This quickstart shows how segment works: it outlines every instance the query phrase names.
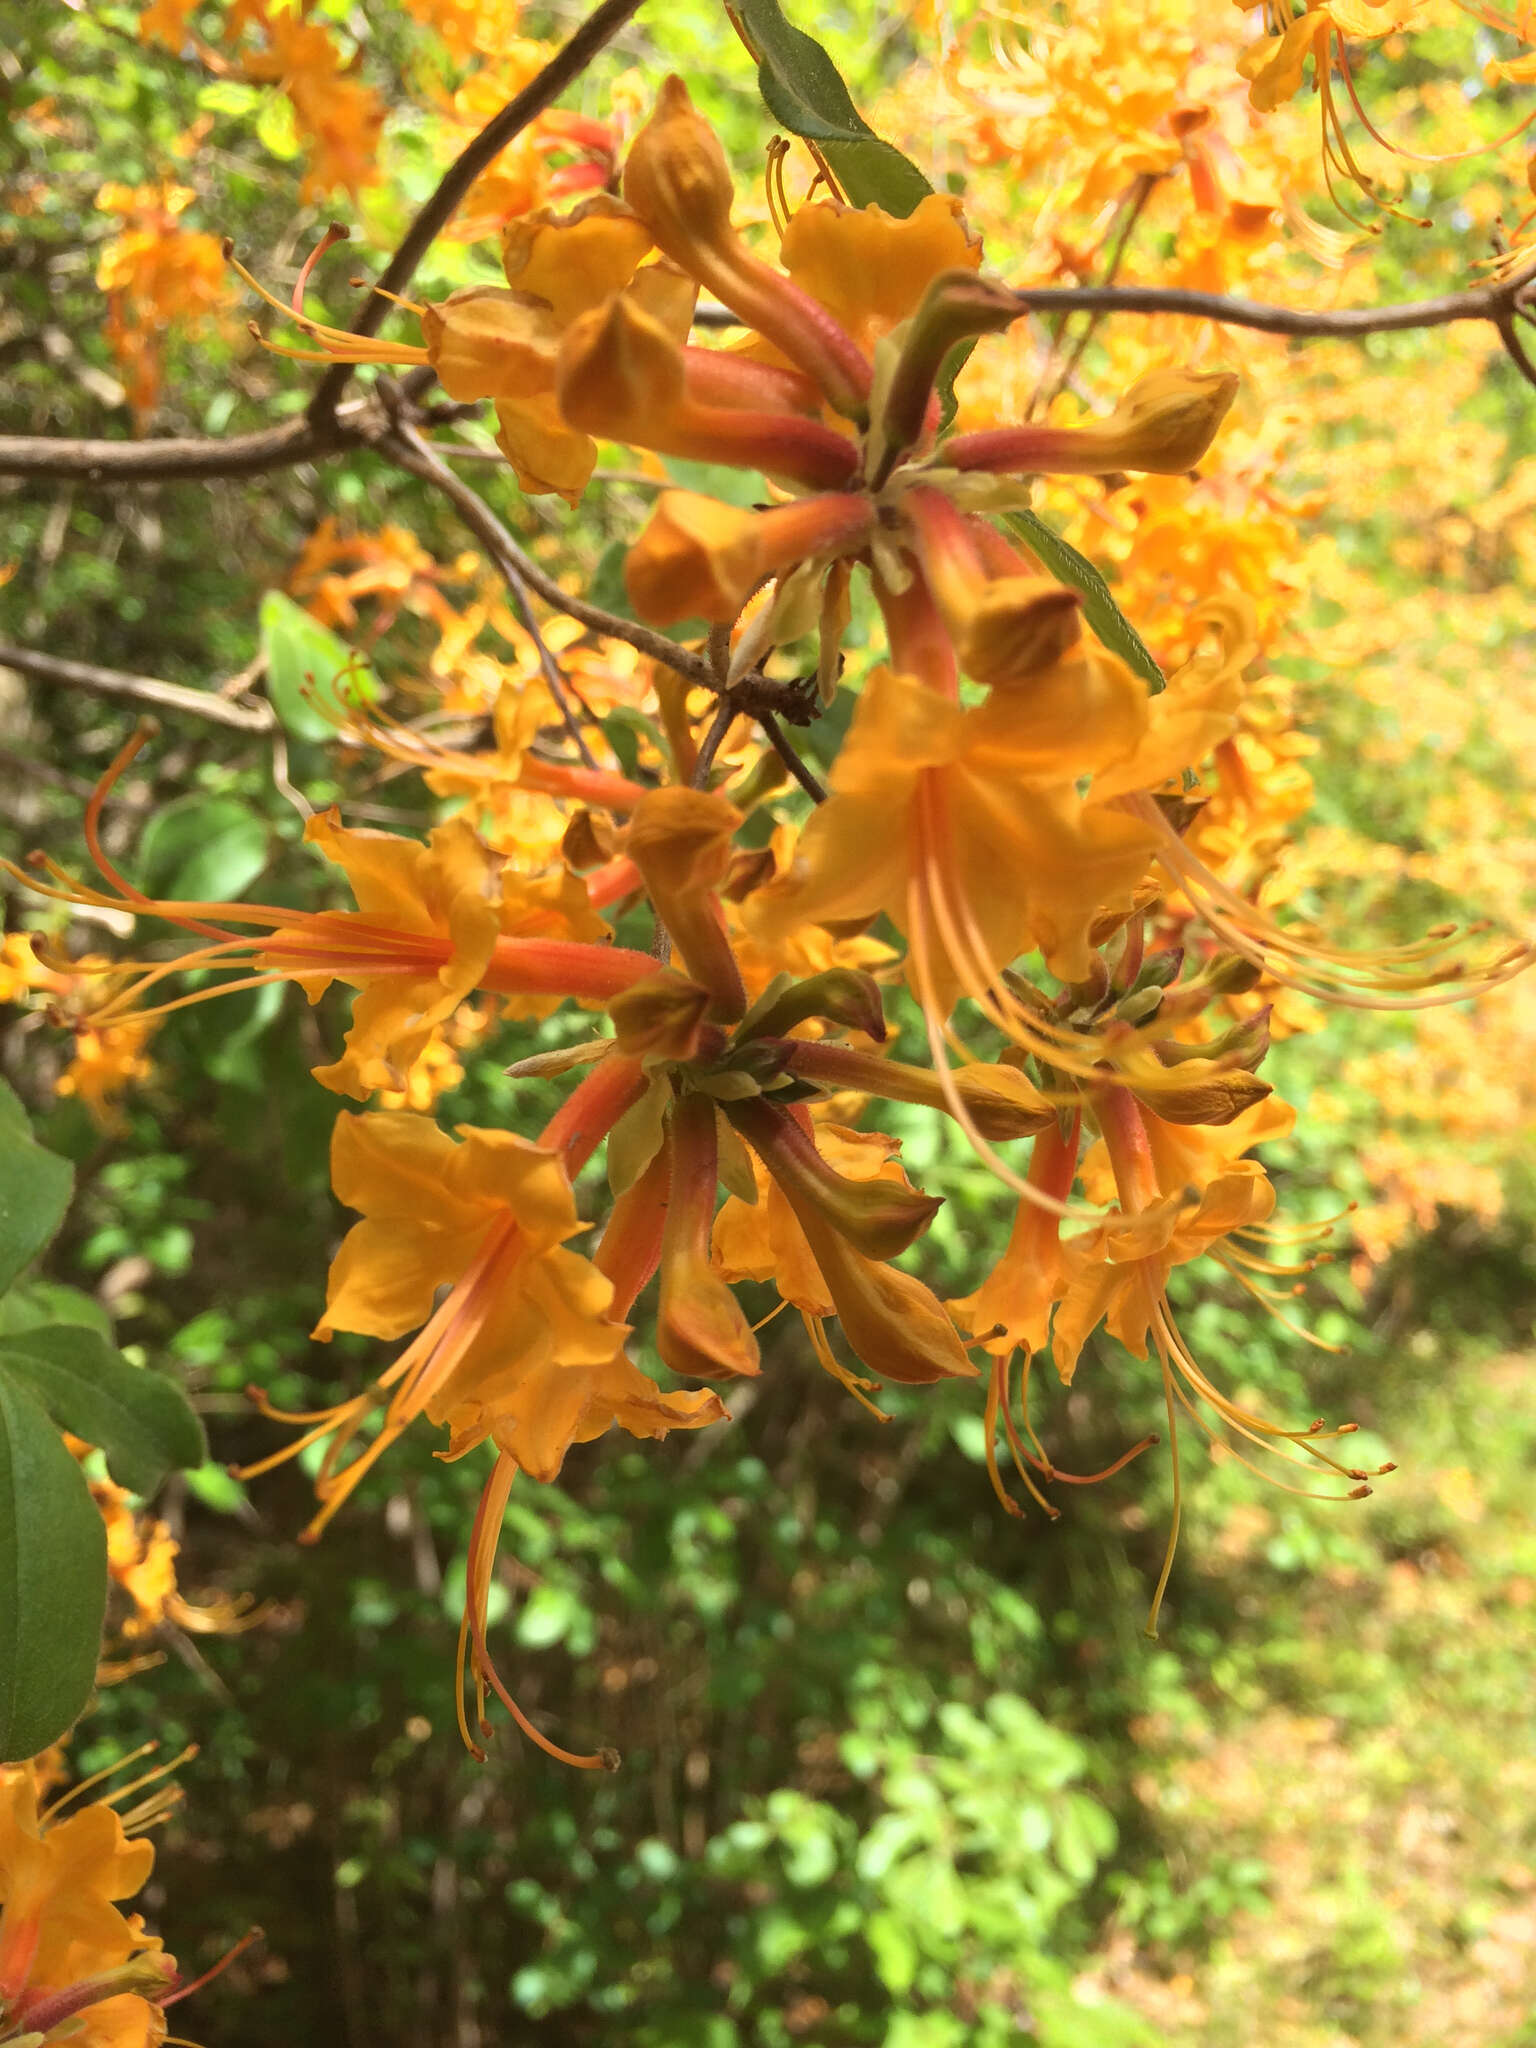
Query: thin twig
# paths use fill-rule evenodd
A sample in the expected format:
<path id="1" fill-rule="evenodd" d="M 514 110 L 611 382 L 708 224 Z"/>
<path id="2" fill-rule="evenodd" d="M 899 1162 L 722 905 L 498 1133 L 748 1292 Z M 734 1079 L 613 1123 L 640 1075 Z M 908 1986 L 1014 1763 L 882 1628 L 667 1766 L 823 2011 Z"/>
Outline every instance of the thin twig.
<path id="1" fill-rule="evenodd" d="M 1103 287 L 1114 286 L 1133 234 L 1159 177 L 1157 173 L 1143 173 L 1136 179 L 1100 282 Z M 1049 404 L 1069 386 L 1103 317 L 1103 313 L 1091 313 L 1052 383 L 1050 394 L 1043 399 L 1038 391 L 1031 400 L 1025 416 L 1030 417 Z M 1066 325 L 1066 316 L 1062 316 L 1054 330 L 1051 346 L 1053 354 L 1060 345 Z"/>
<path id="2" fill-rule="evenodd" d="M 1375 333 L 1438 327 L 1465 320 L 1488 320 L 1497 325 L 1519 306 L 1536 277 L 1536 265 L 1512 278 L 1431 299 L 1330 313 L 1276 306 L 1236 297 L 1176 289 L 1116 286 L 1021 291 L 1018 295 L 1024 309 L 1032 314 L 1070 308 L 1085 312 L 1182 315 L 1298 338 L 1359 338 Z"/>
<path id="3" fill-rule="evenodd" d="M 827 800 L 828 790 L 798 754 L 772 712 L 761 709 L 754 714 L 764 733 L 792 776 L 817 805 Z"/>
<path id="4" fill-rule="evenodd" d="M 1536 366 L 1520 337 L 1515 324 L 1516 308 L 1511 308 L 1505 316 L 1495 322 L 1506 351 L 1523 378 L 1532 386 L 1536 386 Z"/>
<path id="5" fill-rule="evenodd" d="M 375 335 L 391 304 L 385 293 L 403 294 L 428 248 L 446 226 L 478 177 L 513 139 L 581 75 L 601 49 L 637 12 L 643 0 L 604 0 L 539 73 L 479 133 L 455 159 L 413 221 L 373 291 L 368 295 L 350 331 L 364 337 Z M 308 410 L 310 421 L 321 424 L 334 412 L 355 366 L 338 362 L 323 375 Z"/>
<path id="6" fill-rule="evenodd" d="M 706 788 L 715 759 L 726 735 L 739 714 L 728 692 L 721 695 L 707 731 L 698 751 L 689 781 L 689 787 L 701 790 Z"/>
<path id="7" fill-rule="evenodd" d="M 435 484 L 454 505 L 469 528 L 488 549 L 500 570 L 509 562 L 527 587 L 553 608 L 564 612 L 599 634 L 621 640 L 639 652 L 671 668 L 691 683 L 709 686 L 714 681 L 708 662 L 657 631 L 599 608 L 563 588 L 520 548 L 499 518 L 470 485 L 447 468 L 430 448 L 413 436 L 416 446 L 392 431 L 373 442 L 376 451 L 406 471 Z"/>
<path id="8" fill-rule="evenodd" d="M 1237 297 L 1170 288 L 1128 286 L 1026 287 L 1017 293 L 1023 311 L 1040 315 L 1078 312 L 1153 316 L 1170 313 L 1299 338 L 1357 339 L 1375 333 L 1438 327 L 1465 320 L 1486 320 L 1497 324 L 1509 313 L 1524 314 L 1536 277 L 1536 264 L 1513 277 L 1435 298 L 1331 313 L 1277 306 Z M 695 325 L 728 329 L 744 324 L 733 315 L 706 306 L 695 315 Z"/>
<path id="9" fill-rule="evenodd" d="M 514 612 L 534 644 L 545 681 L 580 758 L 588 768 L 599 766 L 586 740 L 571 704 L 574 690 L 545 641 L 529 599 L 527 584 L 519 564 L 507 549 L 498 547 L 493 555 L 507 585 Z M 393 428 L 394 435 L 415 454 L 423 469 L 439 482 L 452 476 L 432 449 L 397 412 Z"/>
<path id="10" fill-rule="evenodd" d="M 42 681 L 110 698 L 122 698 L 251 732 L 268 732 L 275 726 L 275 715 L 268 704 L 241 706 L 215 694 L 160 679 L 132 674 L 12 646 L 0 645 L 0 665 Z"/>

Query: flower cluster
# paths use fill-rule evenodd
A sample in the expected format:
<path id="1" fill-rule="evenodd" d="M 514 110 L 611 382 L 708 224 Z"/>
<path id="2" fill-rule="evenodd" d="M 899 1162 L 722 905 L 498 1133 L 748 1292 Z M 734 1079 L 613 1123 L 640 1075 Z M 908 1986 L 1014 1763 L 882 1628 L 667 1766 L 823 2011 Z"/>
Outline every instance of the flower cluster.
<path id="1" fill-rule="evenodd" d="M 1041 477 L 1138 478 L 1173 496 L 1207 453 L 1238 393 L 1231 370 L 1150 364 L 1102 416 L 946 425 L 955 352 L 1019 318 L 1018 295 L 990 279 L 956 200 L 930 195 L 905 218 L 820 198 L 785 217 L 776 265 L 739 230 L 723 149 L 675 77 L 626 157 L 622 192 L 516 218 L 502 236 L 506 282 L 414 307 L 420 341 L 365 340 L 299 315 L 314 357 L 430 366 L 450 398 L 494 405 L 498 444 L 524 490 L 580 498 L 605 441 L 760 477 L 750 507 L 666 488 L 623 565 L 633 612 L 706 641 L 715 687 L 696 695 L 657 684 L 651 750 L 628 767 L 553 751 L 549 681 L 497 664 L 493 747 L 467 757 L 361 709 L 349 732 L 468 802 L 421 842 L 315 815 L 305 837 L 345 878 L 354 908 L 167 902 L 135 890 L 100 847 L 101 789 L 86 822 L 102 885 L 30 878 L 43 894 L 170 922 L 200 943 L 168 958 L 119 965 L 96 1023 L 139 1022 L 227 987 L 295 981 L 313 1004 L 336 982 L 357 990 L 345 1046 L 314 1078 L 357 1104 L 334 1128 L 334 1191 L 359 1218 L 339 1245 L 317 1331 L 406 1341 L 372 1387 L 324 1410 L 280 1418 L 302 1432 L 247 1473 L 322 1444 L 316 1536 L 403 1432 L 421 1420 L 447 1433 L 442 1456 L 494 1451 L 472 1537 L 461 1644 L 460 1728 L 478 1749 L 490 1692 L 552 1753 L 584 1766 L 522 1717 L 488 1650 L 486 1616 L 496 1542 L 513 1480 L 552 1481 L 570 1449 L 617 1427 L 645 1439 L 723 1422 L 721 1387 L 763 1371 L 764 1349 L 738 1289 L 769 1281 L 801 1320 L 806 1355 L 867 1404 L 885 1384 L 979 1383 L 993 1488 L 1018 1513 L 999 1453 L 1047 1513 L 1060 1471 L 1035 1433 L 1013 1366 L 1043 1356 L 1071 1383 L 1098 1328 L 1156 1367 L 1175 1466 L 1174 1522 L 1148 1625 L 1154 1627 L 1175 1552 L 1181 1430 L 1323 1479 L 1335 1498 L 1370 1490 L 1337 1447 L 1353 1425 L 1284 1427 L 1218 1388 L 1189 1349 L 1167 1295 L 1173 1269 L 1204 1257 L 1277 1312 L 1318 1257 L 1318 1228 L 1283 1229 L 1257 1148 L 1292 1125 L 1261 1075 L 1275 1002 L 1305 998 L 1400 1010 L 1435 1005 L 1513 977 L 1529 949 L 1489 947 L 1469 962 L 1451 930 L 1378 950 L 1345 950 L 1262 900 L 1271 847 L 1297 804 L 1295 757 L 1262 694 L 1260 621 L 1240 591 L 1185 605 L 1161 637 L 1181 655 L 1162 685 L 1086 630 L 1083 603 L 1006 524 Z M 894 1138 L 858 1120 L 883 1099 L 947 1117 L 1018 1202 L 1009 1242 L 965 1296 L 944 1302 L 903 1260 L 942 1205 L 906 1177 Z M 533 1027 L 564 1003 L 588 1013 L 588 1035 L 542 1047 L 531 1029 L 513 1079 L 570 1077 L 568 1095 L 539 1132 L 437 1124 L 416 1066 L 467 1013 Z M 343 622 L 364 596 L 413 607 L 474 665 L 438 579 L 397 540 L 341 576 L 333 534 L 306 561 L 309 594 Z M 842 690 L 858 581 L 883 625 L 886 658 L 866 667 L 824 791 L 784 739 L 782 666 L 814 643 L 796 706 L 808 722 Z M 724 346 L 694 339 L 701 293 L 738 323 Z M 674 1388 L 641 1371 L 628 1346 L 642 1321 Z M 782 800 L 786 755 L 816 807 Z M 541 833 L 511 820 L 511 796 L 543 816 Z M 195 970 L 203 985 L 167 999 L 166 980 Z"/>

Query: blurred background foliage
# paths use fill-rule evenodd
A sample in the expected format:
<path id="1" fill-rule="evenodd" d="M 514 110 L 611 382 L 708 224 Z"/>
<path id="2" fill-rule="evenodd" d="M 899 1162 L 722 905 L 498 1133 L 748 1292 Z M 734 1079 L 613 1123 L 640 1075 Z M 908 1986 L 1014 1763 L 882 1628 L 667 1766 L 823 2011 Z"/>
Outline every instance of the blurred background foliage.
<path id="1" fill-rule="evenodd" d="M 1270 1071 L 1303 1116 L 1277 1182 L 1293 1215 L 1361 1205 L 1297 1313 L 1341 1354 L 1322 1355 L 1199 1271 L 1181 1302 L 1194 1345 L 1218 1378 L 1292 1414 L 1349 1414 L 1401 1470 L 1366 1503 L 1334 1508 L 1263 1490 L 1228 1460 L 1197 1471 L 1160 1643 L 1140 1626 L 1169 1511 L 1167 1472 L 1148 1460 L 1068 1499 L 1060 1522 L 1005 1520 L 986 1486 L 977 1403 L 965 1388 L 894 1390 L 881 1426 L 814 1370 L 783 1322 L 724 1433 L 578 1451 L 558 1487 L 513 1492 L 494 1623 L 523 1705 L 575 1743 L 620 1746 L 618 1775 L 567 1775 L 506 1732 L 478 1767 L 453 1734 L 451 1658 L 478 1473 L 409 1438 L 316 1549 L 296 1547 L 309 1493 L 294 1466 L 243 1488 L 223 1468 L 274 1447 L 243 1389 L 303 1409 L 367 1377 L 369 1345 L 308 1343 L 340 1223 L 324 1170 L 334 1103 L 308 1080 L 345 1013 L 259 992 L 188 1011 L 84 1066 L 36 1010 L 12 1010 L 4 1066 L 83 1185 L 49 1273 L 95 1290 L 124 1345 L 185 1377 L 210 1428 L 216 1460 L 162 1497 L 188 1601 L 256 1600 L 241 1635 L 167 1622 L 133 1640 L 73 1746 L 86 1772 L 146 1739 L 198 1745 L 147 1903 L 185 1968 L 201 1969 L 254 1921 L 267 1941 L 197 2003 L 206 2042 L 634 2043 L 636 2048 L 1185 2044 L 1295 2048 L 1536 2042 L 1536 1806 L 1530 1748 L 1532 1215 L 1532 999 L 1518 984 L 1485 1006 L 1411 1021 L 1341 1014 L 1281 1045 Z M 1248 380 L 1224 505 L 1177 534 L 1157 578 L 1137 567 L 1159 503 L 1054 486 L 1041 506 L 1122 579 L 1122 602 L 1166 654 L 1219 539 L 1268 610 L 1272 665 L 1317 749 L 1289 896 L 1347 931 L 1399 932 L 1466 905 L 1512 922 L 1528 909 L 1536 703 L 1529 637 L 1532 396 L 1479 328 L 1296 348 L 1243 336 L 1229 345 Z M 322 188 L 293 95 L 139 35 L 139 8 L 102 4 L 8 11 L 0 428 L 38 434 L 241 431 L 301 410 L 310 376 L 251 344 L 222 274 L 192 303 L 197 250 L 178 243 L 161 308 L 111 328 L 108 257 L 167 184 L 177 233 L 230 236 L 280 292 L 333 212 L 361 246 L 321 266 L 325 302 L 345 319 L 347 267 L 376 268 L 460 141 L 531 61 L 506 36 L 559 39 L 580 10 L 532 7 L 491 35 L 475 6 L 319 0 L 311 12 L 389 113 L 357 189 Z M 441 633 L 433 590 L 466 607 L 481 570 L 443 501 L 366 453 L 249 480 L 113 490 L 83 482 L 3 487 L 4 639 L 229 695 L 256 681 L 262 595 L 291 587 L 311 534 L 415 536 L 344 560 L 389 572 L 336 626 L 410 706 Z M 862 2 L 796 13 L 833 51 L 870 118 L 970 206 L 1004 275 L 1057 280 L 1094 193 L 1049 122 L 1086 150 L 1092 98 L 1108 137 L 1138 92 L 1226 68 L 1248 32 L 1229 5 L 984 10 Z M 320 736 L 290 704 L 280 780 L 269 738 L 173 714 L 107 810 L 109 847 L 165 893 L 318 900 L 286 781 L 357 820 L 423 829 L 441 807 Z M 1477 161 L 1379 167 L 1415 214 L 1326 263 L 1295 225 L 1213 284 L 1330 305 L 1402 298 L 1463 282 L 1505 197 Z M 80 799 L 130 726 L 131 706 L 1 671 L 0 789 L 15 839 L 78 863 Z M 725 135 L 760 212 L 765 124 L 748 62 L 707 0 L 670 0 L 623 35 L 564 104 L 631 127 L 664 69 L 682 69 Z M 1509 95 L 1481 86 L 1491 32 L 1454 18 L 1372 50 L 1371 106 L 1432 149 L 1507 126 Z M 1092 1472 L 1158 1420 L 1155 1376 L 1103 1343 L 1073 1393 L 1042 1392 L 1037 1422 L 1064 1467 Z M 600 586 L 647 493 L 618 481 L 570 514 L 479 465 L 469 472 L 540 560 Z M 914 1177 L 949 1193 L 927 1276 L 957 1290 L 1007 1223 L 985 1171 L 916 1113 L 900 1120 Z M 493 1033 L 450 1049 L 445 1120 L 537 1117 Z M 1186 218 L 1157 194 L 1121 281 L 1199 281 Z M 442 241 L 417 282 L 425 295 L 495 273 L 494 242 Z M 1099 329 L 1080 374 L 1112 390 L 1147 335 Z M 1275 115 L 1270 158 L 1315 154 L 1310 103 Z M 978 352 L 978 407 L 1011 372 L 991 343 Z M 60 934 L 59 919 L 14 900 L 11 926 Z M 69 945 L 111 948 L 83 915 Z M 218 52 L 218 6 L 190 18 Z"/>

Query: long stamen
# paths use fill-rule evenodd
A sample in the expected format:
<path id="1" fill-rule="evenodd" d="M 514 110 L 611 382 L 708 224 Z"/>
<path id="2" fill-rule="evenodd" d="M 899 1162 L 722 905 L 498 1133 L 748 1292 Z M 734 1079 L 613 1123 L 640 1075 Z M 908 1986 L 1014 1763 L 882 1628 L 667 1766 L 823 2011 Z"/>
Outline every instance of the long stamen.
<path id="1" fill-rule="evenodd" d="M 1465 1001 L 1474 988 L 1485 991 L 1509 981 L 1529 965 L 1536 952 L 1529 944 L 1515 943 L 1491 960 L 1469 970 L 1454 962 L 1431 966 L 1455 931 L 1440 927 L 1423 941 L 1358 954 L 1302 937 L 1276 924 L 1266 912 L 1238 896 L 1190 852 L 1150 798 L 1127 798 L 1125 807 L 1156 831 L 1161 841 L 1158 858 L 1187 892 L 1199 916 L 1227 943 L 1280 984 L 1322 1000 L 1356 1008 L 1389 1011 L 1413 1011 Z M 1349 976 L 1376 976 L 1362 987 Z M 1404 967 L 1418 967 L 1417 974 L 1399 973 Z"/>
<path id="2" fill-rule="evenodd" d="M 61 1811 L 84 1793 L 145 1757 L 154 1754 L 159 1746 L 155 1741 L 149 1741 L 132 1750 L 114 1762 L 80 1780 L 39 1812 L 39 1825 L 45 1827 L 54 1823 Z"/>
<path id="3" fill-rule="evenodd" d="M 1182 1519 L 1182 1465 L 1178 1434 L 1176 1386 L 1166 1350 L 1159 1333 L 1155 1331 L 1164 1394 L 1172 1468 L 1173 1497 L 1169 1531 L 1163 1561 L 1144 1627 L 1145 1634 L 1152 1640 L 1157 1640 L 1157 1623 L 1176 1554 Z"/>
<path id="4" fill-rule="evenodd" d="M 501 1679 L 486 1646 L 486 1613 L 495 1553 L 510 1486 L 518 1468 L 510 1453 L 500 1453 L 482 1496 L 471 1553 L 471 1580 L 466 1586 L 466 1605 L 476 1681 L 487 1680 L 521 1731 L 556 1761 L 584 1770 L 617 1770 L 619 1759 L 611 1749 L 584 1756 L 568 1751 L 541 1733 L 518 1706 Z"/>
<path id="5" fill-rule="evenodd" d="M 885 1424 L 892 1418 L 870 1398 L 870 1391 L 878 1388 L 878 1382 L 860 1377 L 839 1362 L 831 1350 L 823 1318 L 802 1310 L 802 1319 L 819 1365 L 833 1378 L 875 1419 Z"/>
<path id="6" fill-rule="evenodd" d="M 1070 1219 L 1096 1219 L 1099 1211 L 1047 1197 L 1014 1169 L 983 1136 L 965 1104 L 950 1067 L 946 1053 L 930 963 L 923 888 L 915 875 L 909 883 L 906 927 L 910 945 L 914 987 L 924 1021 L 933 1068 L 948 1109 L 975 1152 L 1001 1182 L 1023 1198 L 1053 1214 Z"/>

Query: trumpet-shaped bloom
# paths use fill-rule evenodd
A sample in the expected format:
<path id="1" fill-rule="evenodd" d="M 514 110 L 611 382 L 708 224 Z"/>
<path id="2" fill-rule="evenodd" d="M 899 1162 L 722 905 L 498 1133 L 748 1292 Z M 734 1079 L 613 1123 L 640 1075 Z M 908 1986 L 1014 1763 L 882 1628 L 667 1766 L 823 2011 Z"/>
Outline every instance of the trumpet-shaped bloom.
<path id="1" fill-rule="evenodd" d="M 309 1440 L 332 1440 L 317 1488 L 323 1507 L 313 1527 L 321 1528 L 371 1465 L 420 1413 L 451 1428 L 450 1456 L 490 1437 L 536 1478 L 553 1479 L 570 1444 L 597 1436 L 615 1420 L 645 1436 L 713 1420 L 721 1411 L 711 1395 L 663 1395 L 621 1356 L 626 1326 L 609 1318 L 613 1285 L 589 1260 L 564 1247 L 582 1229 L 561 1153 L 506 1131 L 464 1128 L 457 1143 L 429 1120 L 402 1111 L 339 1117 L 333 1138 L 332 1177 L 338 1199 L 362 1212 L 333 1261 L 318 1339 L 341 1329 L 387 1338 L 425 1327 L 378 1380 L 389 1399 L 380 1433 L 349 1463 L 341 1462 L 377 1396 L 370 1392 L 306 1420 Z"/>
<path id="2" fill-rule="evenodd" d="M 946 1013 L 961 992 L 984 990 L 1017 955 L 1039 945 L 1053 970 L 1070 980 L 1087 971 L 1089 927 L 1107 906 L 1128 906 L 1153 844 L 1147 829 L 1116 811 L 1083 803 L 1076 778 L 1133 747 L 1145 721 L 1144 687 L 1106 656 L 1043 683 L 1039 693 L 998 695 L 976 709 L 965 709 L 911 678 L 877 669 L 868 680 L 832 778 L 832 796 L 808 821 L 789 875 L 748 901 L 747 919 L 771 945 L 785 927 L 803 921 L 831 925 L 886 914 L 910 937 L 920 920 L 927 952 L 927 988 L 918 992 Z"/>
<path id="3" fill-rule="evenodd" d="M 1171 1124 L 1141 1103 L 1130 1115 L 1144 1134 L 1144 1147 L 1096 1146 L 1083 1163 L 1089 1191 L 1105 1193 L 1114 1175 L 1113 1154 L 1118 1153 L 1126 1186 L 1120 1209 L 1064 1247 L 1064 1284 L 1052 1331 L 1052 1357 L 1063 1380 L 1071 1381 L 1087 1336 L 1100 1322 L 1137 1357 L 1146 1357 L 1149 1333 L 1157 1320 L 1168 1275 L 1173 1268 L 1210 1253 L 1232 1235 L 1267 1223 L 1274 1206 L 1274 1192 L 1260 1161 L 1243 1156 L 1255 1146 L 1287 1134 L 1295 1123 L 1294 1109 L 1269 1097 L 1222 1126 Z"/>
<path id="4" fill-rule="evenodd" d="M 128 1839 L 121 1816 L 106 1801 L 96 1801 L 61 1819 L 39 1811 L 35 1764 L 0 1768 L 0 2027 L 35 2041 L 69 2038 L 85 2048 L 154 2048 L 165 2036 L 165 2020 L 154 1995 L 168 1991 L 176 1980 L 175 1964 L 137 1916 L 121 1913 L 118 1903 L 140 1889 L 150 1875 L 155 1853 L 148 1841 Z"/>

